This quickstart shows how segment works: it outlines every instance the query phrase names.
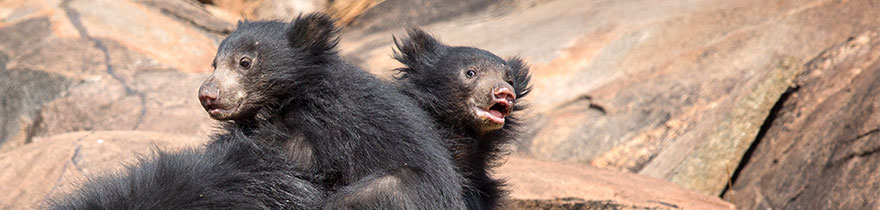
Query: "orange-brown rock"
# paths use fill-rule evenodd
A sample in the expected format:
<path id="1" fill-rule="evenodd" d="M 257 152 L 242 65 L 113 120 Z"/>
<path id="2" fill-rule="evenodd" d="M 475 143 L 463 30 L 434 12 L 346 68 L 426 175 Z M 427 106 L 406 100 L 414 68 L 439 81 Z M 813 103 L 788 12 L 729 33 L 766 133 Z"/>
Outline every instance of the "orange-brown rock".
<path id="1" fill-rule="evenodd" d="M 514 209 L 535 209 L 533 207 L 544 209 L 555 207 L 559 209 L 708 209 L 736 209 L 733 205 L 713 196 L 707 196 L 681 187 L 663 180 L 615 170 L 603 169 L 585 165 L 537 160 L 515 156 L 511 156 L 497 171 L 495 176 L 506 179 L 511 191 L 510 196 L 515 200 L 510 207 Z"/>
<path id="2" fill-rule="evenodd" d="M 520 55 L 532 64 L 534 91 L 525 99 L 532 111 L 532 138 L 524 139 L 518 147 L 519 153 L 543 159 L 573 161 L 597 166 L 622 169 L 667 180 L 710 195 L 720 195 L 773 105 L 790 85 L 804 63 L 830 46 L 879 25 L 880 5 L 871 0 L 831 1 L 823 0 L 773 1 L 636 1 L 514 0 L 487 6 L 476 3 L 467 8 L 477 12 L 442 14 L 418 13 L 437 21 L 413 22 L 450 44 L 475 46 L 506 56 Z M 401 25 L 386 26 L 390 21 L 366 21 L 347 30 L 341 45 L 345 54 L 378 74 L 387 75 L 400 64 L 391 59 L 391 34 L 403 35 Z M 405 16 L 404 10 L 382 9 L 384 3 L 369 9 L 388 17 Z M 420 8 L 426 12 L 437 8 Z"/>
<path id="3" fill-rule="evenodd" d="M 31 143 L 0 155 L 0 178 L 5 184 L 0 187 L 0 209 L 37 208 L 47 197 L 64 195 L 87 178 L 117 171 L 126 165 L 137 164 L 137 157 L 149 157 L 158 149 L 172 151 L 182 148 L 202 147 L 207 137 L 153 132 L 129 131 L 103 131 L 99 132 L 76 132 L 37 138 Z M 621 172 L 576 164 L 567 164 L 512 157 L 498 170 L 496 176 L 506 178 L 512 191 L 511 196 L 513 200 L 508 206 L 513 209 L 521 209 L 532 206 L 563 206 L 567 203 L 574 206 L 586 206 L 580 209 L 608 209 L 612 207 L 639 209 L 733 209 L 733 205 L 715 197 L 705 196 L 662 180 Z"/>
<path id="4" fill-rule="evenodd" d="M 876 170 L 880 165 L 880 109 L 880 40 L 880 32 L 874 31 L 865 33 L 828 49 L 807 64 L 804 71 L 795 80 L 796 85 L 778 105 L 765 130 L 736 179 L 724 198 L 744 209 L 880 209 L 876 196 L 880 189 L 880 174 Z"/>
<path id="5" fill-rule="evenodd" d="M 88 177 L 109 173 L 121 168 L 126 164 L 135 164 L 138 156 L 149 157 L 157 148 L 171 151 L 185 147 L 194 147 L 199 146 L 205 142 L 205 137 L 153 132 L 125 131 L 103 131 L 101 132 L 75 132 L 47 137 L 37 137 L 34 142 L 4 153 L 0 153 L 0 189 L 0 209 L 37 209 L 47 197 L 61 195 L 73 189 Z"/>
<path id="6" fill-rule="evenodd" d="M 335 5 L 335 1 L 319 0 L 204 0 L 202 1 L 221 9 L 236 16 L 241 19 L 256 20 L 289 20 L 303 13 L 323 11 L 328 7 L 328 2 L 333 2 Z M 343 1 L 340 3 L 349 3 L 349 1 Z"/>
<path id="7" fill-rule="evenodd" d="M 872 187 L 874 158 L 873 82 L 876 34 L 861 35 L 838 47 L 828 48 L 879 26 L 880 5 L 873 0 L 723 1 L 652 1 L 506 0 L 501 1 L 379 0 L 306 1 L 292 0 L 200 0 L 213 3 L 207 6 L 192 0 L 0 0 L 0 158 L 0 193 L 0 204 L 18 208 L 31 207 L 50 190 L 45 185 L 58 186 L 58 178 L 77 173 L 64 168 L 79 144 L 68 136 L 106 135 L 138 142 L 152 141 L 153 136 L 191 136 L 206 137 L 213 124 L 194 97 L 199 83 L 211 69 L 210 62 L 220 41 L 237 20 L 251 12 L 292 17 L 289 11 L 304 11 L 297 1 L 333 10 L 344 23 L 341 51 L 347 58 L 386 78 L 399 63 L 391 59 L 392 34 L 402 35 L 404 25 L 419 25 L 449 44 L 476 46 L 504 56 L 522 56 L 532 65 L 534 92 L 524 100 L 530 105 L 528 132 L 515 146 L 516 154 L 533 159 L 513 158 L 498 173 L 511 179 L 518 205 L 550 208 L 611 206 L 625 208 L 666 208 L 671 206 L 728 207 L 706 197 L 696 197 L 676 185 L 715 197 L 724 190 L 756 136 L 763 138 L 725 197 L 745 208 L 782 207 L 874 208 L 869 199 L 877 189 Z M 576 165 L 540 162 L 531 167 L 534 159 L 573 162 L 650 176 L 674 183 Z M 110 150 L 94 157 L 101 160 L 130 160 L 131 154 Z M 670 192 L 667 196 L 639 190 L 653 184 Z M 776 101 L 791 87 L 798 87 L 782 104 Z M 249 4 L 227 7 L 224 2 L 243 2 Z M 95 168 L 119 166 L 109 161 Z M 638 198 L 642 195 L 662 201 L 653 202 Z M 134 146 L 130 149 L 149 151 L 148 147 Z M 783 111 L 770 113 L 775 104 Z M 700 198 L 695 200 L 676 200 L 681 197 Z M 590 190 L 571 183 L 593 186 Z"/>
<path id="8" fill-rule="evenodd" d="M 201 109 L 195 95 L 199 83 L 211 69 L 210 64 L 222 35 L 233 29 L 231 24 L 213 17 L 199 4 L 187 1 L 150 0 L 138 1 L 49 1 L 3 1 L 0 6 L 0 102 L 0 151 L 6 151 L 30 142 L 33 137 L 59 134 L 74 131 L 109 130 L 146 130 L 193 134 L 207 131 L 211 122 Z"/>

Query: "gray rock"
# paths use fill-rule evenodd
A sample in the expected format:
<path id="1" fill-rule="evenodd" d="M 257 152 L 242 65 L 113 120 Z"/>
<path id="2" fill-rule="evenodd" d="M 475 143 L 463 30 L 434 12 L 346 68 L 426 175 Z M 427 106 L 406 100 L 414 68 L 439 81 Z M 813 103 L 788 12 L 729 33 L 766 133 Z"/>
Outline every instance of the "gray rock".
<path id="1" fill-rule="evenodd" d="M 63 94 L 64 90 L 70 85 L 70 81 L 66 78 L 59 75 L 46 72 L 29 70 L 25 69 L 21 70 L 17 69 L 10 70 L 0 67 L 0 111 L 0 152 L 7 151 L 17 147 L 31 142 L 31 138 L 36 134 L 37 125 L 43 122 L 39 113 L 43 104 L 52 100 Z M 0 55 L 0 66 L 5 65 L 4 59 L 6 55 Z"/>
<path id="2" fill-rule="evenodd" d="M 7 151 L 30 142 L 32 137 L 36 134 L 38 125 L 42 122 L 39 113 L 43 104 L 52 100 L 61 95 L 71 83 L 70 79 L 55 73 L 21 68 L 7 69 L 7 64 L 13 59 L 2 51 L 26 51 L 32 49 L 28 44 L 45 38 L 49 33 L 48 28 L 49 22 L 45 19 L 32 19 L 0 30 L 0 42 L 6 47 L 0 47 L 0 152 Z"/>

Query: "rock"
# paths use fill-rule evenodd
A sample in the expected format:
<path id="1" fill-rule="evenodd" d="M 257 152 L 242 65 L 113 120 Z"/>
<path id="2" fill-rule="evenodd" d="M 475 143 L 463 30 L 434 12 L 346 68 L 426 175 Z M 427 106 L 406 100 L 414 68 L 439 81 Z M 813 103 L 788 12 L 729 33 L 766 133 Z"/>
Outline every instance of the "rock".
<path id="1" fill-rule="evenodd" d="M 136 75 L 132 75 L 132 84 L 128 86 L 120 85 L 114 78 L 100 77 L 95 80 L 84 81 L 76 87 L 70 89 L 67 95 L 44 105 L 41 115 L 43 122 L 36 131 L 36 135 L 47 136 L 73 131 L 106 130 L 142 130 L 194 134 L 198 133 L 207 134 L 214 121 L 209 118 L 202 108 L 195 95 L 204 76 L 188 74 L 165 70 L 138 70 Z"/>
<path id="2" fill-rule="evenodd" d="M 255 19 L 252 15 L 252 10 L 262 2 L 262 0 L 203 0 L 205 1 L 200 0 L 200 2 L 207 4 L 208 6 L 212 6 L 220 10 L 225 11 L 232 15 L 235 15 L 239 19 Z M 214 9 L 209 9 L 210 11 Z M 216 12 L 211 13 L 217 13 Z"/>
<path id="3" fill-rule="evenodd" d="M 207 0 L 206 2 L 216 6 L 233 14 L 238 14 L 241 18 L 251 20 L 284 20 L 288 21 L 298 16 L 299 14 L 318 11 L 322 11 L 327 8 L 328 0 Z"/>
<path id="4" fill-rule="evenodd" d="M 334 0 L 329 3 L 329 7 L 327 8 L 327 12 L 331 14 L 337 21 L 341 26 L 348 26 L 367 10 L 385 1 L 386 0 Z"/>
<path id="5" fill-rule="evenodd" d="M 175 148 L 196 146 L 203 143 L 213 123 L 202 110 L 195 96 L 198 86 L 209 70 L 211 59 L 222 36 L 232 27 L 212 15 L 218 13 L 189 1 L 146 0 L 96 1 L 69 0 L 65 1 L 4 1 L 0 7 L 0 51 L 3 111 L 2 119 L 5 139 L 15 139 L 13 146 L 4 145 L 0 156 L 0 191 L 9 193 L 0 194 L 0 209 L 35 208 L 48 196 L 55 196 L 71 190 L 86 177 L 114 171 L 124 164 L 133 164 L 138 155 L 150 155 L 156 145 L 161 148 Z M 558 164 L 514 157 L 497 174 L 510 180 L 516 205 L 658 208 L 689 207 L 704 209 L 731 209 L 731 205 L 719 199 L 700 195 L 661 180 L 620 172 L 576 165 Z M 485 1 L 453 1 L 448 4 L 432 3 L 430 7 L 417 9 L 426 13 L 423 17 L 415 18 L 413 23 L 449 24 L 458 15 L 476 15 L 484 11 L 499 15 L 525 8 L 524 3 L 541 1 L 507 1 L 492 3 Z M 384 11 L 397 11 L 393 6 L 367 3 L 365 14 L 380 14 Z M 384 22 L 383 16 L 363 16 L 364 24 Z M 375 31 L 383 28 L 365 25 L 351 30 Z M 388 34 L 383 34 L 384 43 L 389 43 Z M 419 7 L 402 1 L 411 9 Z"/>
<path id="6" fill-rule="evenodd" d="M 195 147 L 203 144 L 207 138 L 185 135 L 151 132 L 127 131 L 103 131 L 101 132 L 79 132 L 69 133 L 48 137 L 37 137 L 34 142 L 4 153 L 0 153 L 0 183 L 4 183 L 0 187 L 0 209 L 38 209 L 46 197 L 61 195 L 73 189 L 87 178 L 113 172 L 128 164 L 135 164 L 137 156 L 148 157 L 158 148 L 169 151 L 187 147 Z"/>
<path id="7" fill-rule="evenodd" d="M 805 70 L 796 78 L 796 85 L 777 106 L 758 142 L 733 182 L 733 186 L 724 194 L 724 198 L 735 203 L 742 209 L 876 209 L 880 207 L 874 196 L 880 189 L 880 175 L 874 170 L 880 166 L 880 131 L 880 102 L 880 40 L 880 32 L 874 31 L 865 33 L 828 49 L 807 64 Z"/>
<path id="8" fill-rule="evenodd" d="M 832 45 L 877 25 L 880 6 L 869 0 L 839 1 L 806 0 L 785 2 L 708 0 L 694 1 L 619 2 L 566 0 L 546 1 L 515 0 L 508 3 L 485 7 L 476 2 L 461 11 L 473 11 L 439 19 L 434 22 L 414 22 L 449 44 L 475 46 L 506 56 L 520 55 L 532 65 L 534 92 L 524 100 L 530 104 L 531 138 L 523 139 L 517 149 L 518 153 L 542 159 L 571 161 L 603 167 L 621 169 L 667 180 L 709 195 L 720 195 L 774 103 L 788 87 L 803 63 Z M 391 58 L 391 35 L 404 36 L 402 26 L 393 24 L 389 30 L 373 30 L 390 21 L 368 22 L 366 11 L 364 24 L 345 31 L 340 45 L 344 54 L 377 74 L 389 76 L 392 69 L 400 65 Z M 387 12 L 379 15 L 393 18 L 401 14 Z"/>
<path id="9" fill-rule="evenodd" d="M 63 195 L 75 188 L 88 177 L 99 176 L 117 171 L 126 165 L 137 164 L 137 157 L 150 157 L 157 148 L 172 152 L 181 148 L 202 147 L 207 137 L 154 132 L 132 131 L 102 131 L 98 132 L 75 132 L 46 137 L 38 137 L 31 143 L 0 155 L 0 184 L 0 190 L 6 193 L 0 194 L 0 209 L 36 208 L 48 197 Z M 507 178 L 513 202 L 508 206 L 512 209 L 527 209 L 531 207 L 575 207 L 583 209 L 733 209 L 733 205 L 715 197 L 711 197 L 687 190 L 665 181 L 634 174 L 580 165 L 549 162 L 511 156 L 505 165 L 498 169 L 496 176 Z"/>
<path id="10" fill-rule="evenodd" d="M 399 63 L 391 59 L 391 33 L 402 37 L 405 24 L 419 25 L 449 44 L 481 47 L 503 56 L 520 56 L 532 64 L 534 92 L 523 101 L 530 104 L 527 133 L 515 147 L 516 154 L 535 159 L 573 162 L 660 178 L 674 184 L 623 173 L 591 172 L 578 167 L 513 170 L 511 182 L 530 187 L 513 191 L 520 204 L 555 207 L 672 208 L 694 202 L 726 208 L 727 204 L 709 201 L 675 185 L 716 197 L 726 188 L 755 137 L 780 140 L 762 140 L 725 197 L 747 207 L 781 206 L 795 208 L 808 207 L 824 200 L 804 200 L 812 196 L 842 202 L 821 205 L 858 208 L 861 200 L 833 193 L 835 188 L 854 195 L 868 195 L 876 189 L 835 182 L 834 176 L 866 181 L 874 177 L 855 164 L 873 164 L 874 122 L 870 105 L 874 52 L 875 34 L 851 40 L 852 48 L 834 48 L 805 67 L 804 63 L 830 47 L 866 30 L 876 30 L 880 6 L 871 0 L 829 1 L 818 0 L 774 1 L 664 1 L 638 2 L 561 0 L 449 1 L 345 0 L 341 1 L 201 0 L 213 5 L 203 6 L 192 1 L 152 0 L 9 0 L 0 2 L 0 141 L 0 154 L 11 170 L 0 171 L 2 183 L 12 183 L 27 171 L 36 170 L 32 183 L 53 183 L 62 169 L 28 169 L 70 160 L 71 148 L 41 154 L 41 146 L 51 151 L 55 144 L 30 142 L 65 141 L 59 136 L 112 131 L 207 136 L 214 121 L 208 118 L 195 98 L 197 87 L 211 69 L 210 63 L 220 41 L 240 16 L 249 17 L 263 7 L 267 14 L 286 15 L 306 9 L 300 3 L 331 10 L 337 18 L 348 18 L 340 46 L 344 56 L 386 78 Z M 15 185 L 0 190 L 14 193 L 0 202 L 18 206 L 40 199 L 19 197 L 25 192 L 49 192 L 40 185 Z M 649 192 L 626 192 L 622 189 L 639 189 L 655 184 L 673 198 L 688 197 L 702 201 L 676 200 Z M 571 183 L 631 196 L 621 198 L 582 189 L 563 189 Z M 535 170 L 561 170 L 531 175 L 569 181 L 545 181 L 527 178 Z M 790 111 L 772 112 L 774 105 L 782 106 L 804 100 Z M 776 102 L 794 83 L 800 87 L 781 104 Z M 803 146 L 792 141 L 802 137 L 821 140 Z M 543 167 L 547 164 L 511 160 L 510 167 L 533 164 Z M 762 131 L 767 116 L 782 116 Z M 605 176 L 628 177 L 625 181 L 606 180 Z M 642 200 L 641 196 L 658 198 L 661 203 Z M 16 165 L 20 156 L 31 165 Z M 570 176 L 564 173 L 580 170 L 588 171 Z M 620 184 L 609 186 L 589 180 Z M 841 139 L 853 141 L 840 144 L 832 141 Z M 780 163 L 788 168 L 773 168 Z"/>
<path id="11" fill-rule="evenodd" d="M 630 173 L 577 164 L 544 161 L 514 156 L 510 156 L 505 164 L 498 168 L 494 176 L 506 179 L 511 191 L 510 195 L 514 200 L 510 208 L 515 209 L 556 208 L 571 207 L 575 209 L 735 209 L 733 205 L 713 196 L 708 196 L 682 188 L 672 183 L 662 180 Z"/>
<path id="12" fill-rule="evenodd" d="M 233 28 L 231 24 L 213 17 L 199 4 L 187 1 L 146 0 L 127 1 L 5 1 L 0 4 L 0 67 L 0 110 L 0 143 L 6 142 L 0 149 L 0 153 L 29 142 L 34 136 L 48 136 L 75 131 L 116 130 L 144 130 L 191 134 L 208 133 L 213 122 L 204 112 L 196 98 L 197 87 L 211 69 L 210 64 L 220 40 Z"/>
<path id="13" fill-rule="evenodd" d="M 442 1 L 432 0 L 384 0 L 380 1 L 365 2 L 360 4 L 367 4 L 368 8 L 358 15 L 358 17 L 350 22 L 351 27 L 356 29 L 361 28 L 368 31 L 375 31 L 399 28 L 400 26 L 415 25 L 423 25 L 436 22 L 453 19 L 460 16 L 471 15 L 484 11 L 494 5 L 510 4 L 513 0 L 492 1 L 494 0 L 446 0 Z M 351 3 L 360 3 L 358 0 Z"/>
<path id="14" fill-rule="evenodd" d="M 212 71 L 211 63 L 216 52 L 217 46 L 222 39 L 221 34 L 213 34 L 192 26 L 188 23 L 175 20 L 176 16 L 164 14 L 160 8 L 152 8 L 147 5 L 129 1 L 103 0 L 95 1 L 70 1 L 60 5 L 64 12 L 68 13 L 72 23 L 81 34 L 86 34 L 88 39 L 118 43 L 153 59 L 157 62 L 182 71 L 201 73 Z M 88 9 L 90 8 L 103 8 L 101 9 Z"/>
<path id="15" fill-rule="evenodd" d="M 23 69 L 11 69 L 9 70 L 5 68 L 8 57 L 0 52 L 0 99 L 0 119 L 9 119 L 7 120 L 0 120 L 0 153 L 28 143 L 35 134 L 36 125 L 42 124 L 42 119 L 39 114 L 42 104 L 52 100 L 59 96 L 69 85 L 70 81 L 59 75 L 46 72 Z"/>
<path id="16" fill-rule="evenodd" d="M 616 203 L 613 201 L 590 201 L 574 198 L 558 198 L 560 199 L 544 200 L 514 200 L 509 208 L 510 209 L 514 209 L 531 210 L 535 209 L 554 210 L 627 210 L 672 209 L 677 208 L 677 206 L 667 206 L 667 208 L 653 207 L 642 207 L 630 205 L 625 205 Z"/>
<path id="17" fill-rule="evenodd" d="M 181 19 L 184 22 L 188 22 L 193 25 L 209 32 L 224 34 L 228 34 L 234 30 L 234 25 L 230 24 L 232 22 L 225 19 L 209 18 L 215 14 L 211 12 L 206 8 L 196 2 L 188 0 L 140 0 L 140 2 L 161 10 L 164 13 L 168 14 L 173 17 Z"/>
<path id="18" fill-rule="evenodd" d="M 261 4 L 254 8 L 253 13 L 258 19 L 286 20 L 290 20 L 301 14 L 324 10 L 326 1 L 316 0 L 264 0 Z"/>

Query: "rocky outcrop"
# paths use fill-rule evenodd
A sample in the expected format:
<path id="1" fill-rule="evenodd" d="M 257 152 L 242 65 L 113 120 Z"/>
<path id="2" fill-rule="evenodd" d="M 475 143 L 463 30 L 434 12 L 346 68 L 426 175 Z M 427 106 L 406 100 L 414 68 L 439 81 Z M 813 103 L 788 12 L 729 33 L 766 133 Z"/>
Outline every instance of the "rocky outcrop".
<path id="1" fill-rule="evenodd" d="M 158 149 L 172 151 L 182 148 L 203 146 L 206 136 L 197 136 L 135 131 L 104 131 L 100 132 L 76 132 L 37 138 L 31 143 L 12 151 L 0 154 L 0 178 L 5 184 L 0 186 L 0 209 L 37 208 L 45 198 L 62 195 L 73 189 L 87 178 L 117 171 L 126 165 L 137 164 L 137 157 L 150 157 Z M 715 197 L 711 197 L 687 190 L 665 181 L 627 173 L 574 164 L 566 164 L 511 157 L 495 176 L 507 178 L 514 199 L 508 206 L 513 209 L 529 209 L 533 207 L 575 207 L 581 209 L 734 209 L 733 205 Z"/>
<path id="2" fill-rule="evenodd" d="M 185 147 L 193 147 L 201 145 L 205 141 L 204 137 L 152 132 L 132 131 L 103 131 L 101 132 L 75 132 L 52 136 L 35 138 L 34 142 L 11 151 L 0 153 L 0 179 L 3 183 L 0 187 L 0 209 L 38 209 L 44 200 L 50 196 L 55 196 L 69 192 L 89 177 L 97 176 L 116 171 L 126 165 L 135 164 L 138 157 L 146 157 L 153 154 L 157 149 L 173 150 Z"/>
<path id="3" fill-rule="evenodd" d="M 873 188 L 877 127 L 873 115 L 878 52 L 877 32 L 851 37 L 880 27 L 880 4 L 870 0 L 725 1 L 721 0 L 628 2 L 622 1 L 540 0 L 468 1 L 322 0 L 181 0 L 9 0 L 0 2 L 0 184 L 0 209 L 33 207 L 47 195 L 62 192 L 85 174 L 111 171 L 136 156 L 131 153 L 150 154 L 149 141 L 170 148 L 201 145 L 213 124 L 196 101 L 196 88 L 209 71 L 217 45 L 242 16 L 257 19 L 290 18 L 293 10 L 328 10 L 344 24 L 341 51 L 349 59 L 386 78 L 399 63 L 391 59 L 392 34 L 402 36 L 404 25 L 419 25 L 449 44 L 477 46 L 505 56 L 520 56 L 532 64 L 534 92 L 523 101 L 530 104 L 527 136 L 515 146 L 515 155 L 497 173 L 511 181 L 513 208 L 732 209 L 729 203 L 713 198 L 729 187 L 723 197 L 745 208 L 876 208 L 870 198 Z"/>
<path id="4" fill-rule="evenodd" d="M 490 9 L 512 4 L 515 0 L 444 0 L 440 1 L 436 0 L 383 0 L 359 14 L 356 20 L 352 20 L 349 27 L 356 30 L 363 30 L 372 32 L 393 29 L 398 29 L 402 26 L 415 25 L 422 25 L 453 20 L 463 17 L 468 17 L 477 16 L 485 12 L 491 12 Z"/>
<path id="5" fill-rule="evenodd" d="M 733 202 L 743 209 L 875 209 L 880 208 L 874 195 L 880 190 L 880 175 L 874 170 L 880 166 L 880 116 L 880 103 L 880 33 L 875 31 L 863 34 L 827 50 L 807 64 L 804 71 L 795 79 L 795 85 L 778 105 L 765 130 L 759 137 L 759 142 L 753 150 L 724 198 Z"/>
<path id="6" fill-rule="evenodd" d="M 442 18 L 435 22 L 414 22 L 450 44 L 477 46 L 505 56 L 519 55 L 532 64 L 534 92 L 524 100 L 530 104 L 533 138 L 523 140 L 517 148 L 519 153 L 542 159 L 571 161 L 603 167 L 616 168 L 664 179 L 710 195 L 719 195 L 754 139 L 773 105 L 790 85 L 802 64 L 829 47 L 854 35 L 878 25 L 880 6 L 871 0 L 838 1 L 806 0 L 778 2 L 766 1 L 656 1 L 642 2 L 557 0 L 553 1 L 517 0 L 502 4 L 486 6 L 473 4 L 480 11 Z M 341 43 L 344 53 L 378 74 L 387 75 L 399 64 L 391 59 L 391 34 L 404 35 L 401 26 L 377 33 L 368 26 L 346 30 Z M 401 15 L 387 11 L 388 16 Z"/>
<path id="7" fill-rule="evenodd" d="M 0 209 L 37 208 L 46 197 L 65 193 L 90 176 L 113 172 L 126 164 L 134 164 L 137 157 L 150 155 L 158 148 L 173 150 L 183 147 L 197 147 L 204 143 L 214 122 L 207 117 L 195 97 L 197 87 L 210 70 L 210 62 L 223 35 L 232 30 L 234 23 L 242 14 L 224 8 L 223 0 L 204 5 L 191 0 L 109 0 L 19 1 L 0 1 L 0 133 L 0 193 Z M 514 197 L 511 208 L 528 208 L 536 205 L 591 208 L 667 208 L 690 207 L 704 209 L 731 209 L 731 205 L 717 198 L 703 196 L 662 180 L 575 164 L 563 164 L 513 157 L 497 174 L 509 179 Z M 429 6 L 423 8 L 405 1 L 350 0 L 324 5 L 341 17 L 358 18 L 344 33 L 358 33 L 381 38 L 386 45 L 391 38 L 384 29 L 395 25 L 375 25 L 399 18 L 417 17 L 393 6 L 400 5 L 426 13 L 411 21 L 415 24 L 455 24 L 459 17 L 482 17 L 484 10 L 496 15 L 512 15 L 525 8 L 546 3 L 542 1 L 454 1 L 454 5 L 422 0 Z M 252 1 L 264 4 L 294 2 L 290 1 Z M 375 68 L 376 72 L 387 75 L 389 69 Z M 386 49 L 378 58 L 386 58 L 390 50 Z M 402 12 L 393 18 L 381 15 Z M 359 57 L 360 62 L 369 62 L 368 57 Z M 346 50 L 347 57 L 359 55 Z M 347 1 L 353 6 L 339 6 Z"/>
<path id="8" fill-rule="evenodd" d="M 69 86 L 70 81 L 59 75 L 46 72 L 23 69 L 4 69 L 6 59 L 5 55 L 0 55 L 0 97 L 3 101 L 0 105 L 0 119 L 5 119 L 0 121 L 0 145 L 5 145 L 0 148 L 0 153 L 25 144 L 30 143 L 31 139 L 36 133 L 36 126 L 44 122 L 39 114 L 41 105 L 58 97 Z"/>
<path id="9" fill-rule="evenodd" d="M 681 187 L 663 180 L 615 170 L 604 169 L 576 164 L 537 160 L 515 156 L 510 156 L 505 164 L 499 168 L 494 176 L 506 179 L 511 191 L 510 196 L 515 199 L 510 207 L 517 209 L 553 208 L 560 209 L 736 209 L 732 204 L 725 202 L 714 196 L 707 196 Z"/>
<path id="10" fill-rule="evenodd" d="M 328 7 L 327 3 L 331 3 L 334 1 L 320 0 L 199 0 L 209 5 L 209 7 L 216 7 L 230 13 L 238 18 L 242 18 L 252 20 L 289 20 L 304 12 L 309 12 L 322 11 Z"/>
<path id="11" fill-rule="evenodd" d="M 210 64 L 222 34 L 233 29 L 231 24 L 212 17 L 198 4 L 185 1 L 4 1 L 0 7 L 0 91 L 0 110 L 0 151 L 8 151 L 29 142 L 36 136 L 46 136 L 75 131 L 108 130 L 141 130 L 180 133 L 197 133 L 209 130 L 211 121 L 201 110 L 195 95 L 199 83 L 211 69 Z"/>

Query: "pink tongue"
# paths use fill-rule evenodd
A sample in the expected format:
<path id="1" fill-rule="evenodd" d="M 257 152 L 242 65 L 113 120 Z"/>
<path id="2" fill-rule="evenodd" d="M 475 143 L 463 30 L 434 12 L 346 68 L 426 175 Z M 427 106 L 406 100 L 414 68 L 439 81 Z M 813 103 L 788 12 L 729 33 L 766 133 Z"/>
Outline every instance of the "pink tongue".
<path id="1" fill-rule="evenodd" d="M 496 110 L 489 110 L 488 112 L 493 116 L 499 118 L 503 118 L 503 116 L 501 112 Z"/>

